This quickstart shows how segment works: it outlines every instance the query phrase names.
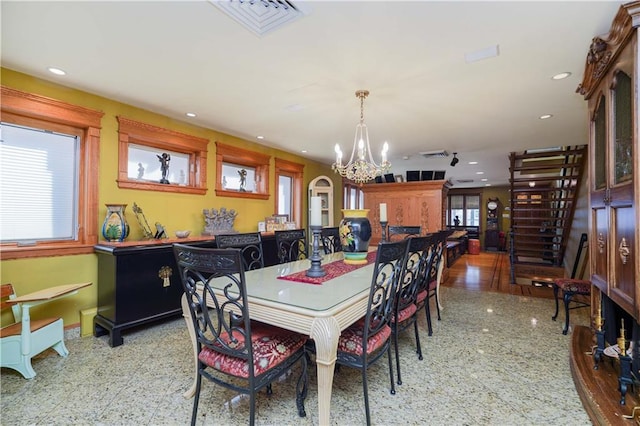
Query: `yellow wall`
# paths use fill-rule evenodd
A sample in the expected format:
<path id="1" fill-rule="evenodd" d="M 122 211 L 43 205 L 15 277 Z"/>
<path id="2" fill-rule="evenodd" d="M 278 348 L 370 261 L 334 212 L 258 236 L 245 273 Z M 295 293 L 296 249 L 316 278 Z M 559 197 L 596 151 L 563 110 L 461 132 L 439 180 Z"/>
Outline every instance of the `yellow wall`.
<path id="1" fill-rule="evenodd" d="M 203 209 L 220 208 L 235 209 L 238 213 L 233 227 L 240 232 L 257 231 L 257 222 L 274 213 L 274 191 L 276 187 L 274 163 L 275 157 L 304 164 L 304 179 L 302 216 L 302 224 L 307 224 L 307 189 L 310 181 L 320 175 L 327 175 L 334 182 L 334 219 L 337 224 L 341 216 L 342 185 L 340 177 L 333 173 L 330 166 L 318 163 L 293 154 L 241 139 L 209 129 L 200 127 L 88 93 L 66 87 L 10 70 L 1 68 L 0 79 L 2 85 L 26 92 L 33 93 L 104 112 L 102 123 L 99 171 L 100 175 L 99 192 L 99 215 L 95 219 L 100 228 L 106 212 L 105 203 L 127 203 L 126 216 L 132 231 L 127 240 L 140 239 L 143 234 L 131 209 L 134 202 L 141 208 L 150 224 L 160 222 L 171 236 L 175 230 L 190 229 L 194 235 L 199 235 L 204 229 Z M 121 116 L 209 140 L 207 164 L 207 195 L 199 195 L 124 189 L 119 189 L 116 181 L 118 170 L 118 127 L 116 116 Z M 67 326 L 79 323 L 79 310 L 95 307 L 97 303 L 97 260 L 95 255 L 76 255 L 33 259 L 7 260 L 0 262 L 0 283 L 13 283 L 17 293 L 22 294 L 60 284 L 90 281 L 95 285 L 81 291 L 76 296 L 47 304 L 32 311 L 33 318 L 45 316 L 62 316 Z M 271 196 L 268 200 L 253 200 L 215 196 L 216 141 L 252 150 L 271 156 L 270 180 L 269 185 Z"/>

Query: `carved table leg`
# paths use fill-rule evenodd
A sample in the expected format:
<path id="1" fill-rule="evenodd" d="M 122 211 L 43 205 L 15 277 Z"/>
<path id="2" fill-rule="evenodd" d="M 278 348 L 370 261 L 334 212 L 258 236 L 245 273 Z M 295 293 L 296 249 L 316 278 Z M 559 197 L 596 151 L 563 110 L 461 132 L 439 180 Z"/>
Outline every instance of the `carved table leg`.
<path id="1" fill-rule="evenodd" d="M 314 339 L 316 348 L 316 358 L 318 385 L 318 401 L 319 425 L 326 425 L 330 424 L 330 409 L 332 386 L 336 358 L 338 341 L 341 332 L 338 324 L 335 318 L 331 317 L 327 318 L 317 318 L 312 322 L 310 337 Z"/>
<path id="2" fill-rule="evenodd" d="M 191 398 L 195 395 L 198 371 L 197 346 L 195 332 L 189 309 L 188 303 L 185 295 L 183 294 L 181 298 L 181 304 L 183 312 L 183 316 L 185 319 L 190 339 L 191 339 L 194 359 L 194 380 L 190 388 L 182 395 L 186 398 Z"/>

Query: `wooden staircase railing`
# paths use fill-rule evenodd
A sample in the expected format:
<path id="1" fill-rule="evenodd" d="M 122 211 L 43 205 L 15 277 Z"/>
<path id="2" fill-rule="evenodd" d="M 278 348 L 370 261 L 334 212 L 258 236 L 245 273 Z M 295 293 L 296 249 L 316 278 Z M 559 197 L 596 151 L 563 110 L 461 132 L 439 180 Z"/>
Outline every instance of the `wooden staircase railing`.
<path id="1" fill-rule="evenodd" d="M 511 213 L 510 250 L 512 283 L 530 284 L 538 282 L 548 282 L 550 277 L 560 277 L 564 276 L 563 260 L 574 215 L 579 186 L 582 179 L 587 150 L 585 145 L 528 151 L 510 154 Z"/>

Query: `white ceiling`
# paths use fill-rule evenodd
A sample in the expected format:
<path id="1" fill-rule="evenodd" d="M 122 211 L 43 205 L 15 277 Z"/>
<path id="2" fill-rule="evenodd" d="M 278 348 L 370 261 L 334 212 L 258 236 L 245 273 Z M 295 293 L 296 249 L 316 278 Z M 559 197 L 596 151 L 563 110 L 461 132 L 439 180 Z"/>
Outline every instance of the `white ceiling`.
<path id="1" fill-rule="evenodd" d="M 75 2 L 17 2 L 1 1 L 1 66 L 254 141 L 262 134 L 266 143 L 331 165 L 336 142 L 348 156 L 360 112 L 355 90 L 368 89 L 371 93 L 363 105 L 373 151 L 379 152 L 384 141 L 389 141 L 393 174 L 403 174 L 407 170 L 444 170 L 457 188 L 483 186 L 482 177 L 495 186 L 508 183 L 508 152 L 534 148 L 587 143 L 586 103 L 575 91 L 582 78 L 587 51 L 592 37 L 606 33 L 621 2 L 558 2 L 306 1 L 297 3 L 306 15 L 259 38 L 207 1 Z M 466 64 L 464 55 L 499 44 L 499 57 Z M 457 153 L 461 163 L 450 168 L 451 157 L 426 160 L 417 153 L 441 149 Z M 65 70 L 67 75 L 59 78 L 46 71 L 51 66 Z M 566 70 L 573 75 L 557 82 L 550 77 Z M 186 118 L 185 112 L 196 112 L 197 118 Z M 540 120 L 542 114 L 554 114 L 552 119 Z M 473 179 L 471 184 L 456 183 L 460 180 Z"/>

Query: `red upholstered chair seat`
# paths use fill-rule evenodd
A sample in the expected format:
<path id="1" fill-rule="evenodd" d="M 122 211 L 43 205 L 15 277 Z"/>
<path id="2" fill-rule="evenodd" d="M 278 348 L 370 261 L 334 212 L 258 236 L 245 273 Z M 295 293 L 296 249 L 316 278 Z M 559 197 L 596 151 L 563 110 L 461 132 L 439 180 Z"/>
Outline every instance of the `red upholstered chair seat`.
<path id="1" fill-rule="evenodd" d="M 254 362 L 254 373 L 256 377 L 260 375 L 284 361 L 306 343 L 307 338 L 297 333 L 260 323 L 252 323 L 252 343 Z M 219 371 L 238 377 L 248 378 L 248 362 L 240 358 L 229 356 L 216 351 L 208 347 L 203 347 L 198 357 L 201 362 Z M 228 345 L 238 347 L 244 344 L 244 336 L 236 332 L 234 335 L 236 342 L 226 333 L 220 335 L 225 338 Z"/>
<path id="2" fill-rule="evenodd" d="M 565 292 L 569 292 L 577 294 L 582 294 L 586 295 L 590 294 L 592 285 L 590 281 L 586 280 L 566 278 L 559 278 L 554 280 L 555 284 L 562 290 Z"/>
<path id="3" fill-rule="evenodd" d="M 399 318 L 397 322 L 401 323 L 405 321 L 413 316 L 417 310 L 417 306 L 413 303 L 407 307 L 400 312 L 398 316 Z M 395 315 L 393 315 L 392 318 L 392 322 L 396 322 Z"/>
<path id="4" fill-rule="evenodd" d="M 343 331 L 338 342 L 338 351 L 352 353 L 359 356 L 363 354 L 363 346 L 362 348 L 363 337 L 364 319 L 359 320 L 359 321 Z M 389 326 L 385 326 L 374 335 L 369 336 L 367 343 L 367 354 L 370 354 L 382 346 L 389 338 L 391 334 L 391 329 Z"/>
<path id="5" fill-rule="evenodd" d="M 437 287 L 437 279 L 433 279 L 435 280 L 430 281 L 429 286 L 429 290 L 435 290 Z"/>
<path id="6" fill-rule="evenodd" d="M 419 305 L 425 300 L 427 296 L 429 291 L 434 291 L 437 287 L 437 280 L 432 280 L 429 284 L 428 290 L 424 290 L 418 293 L 416 300 L 417 305 Z"/>

